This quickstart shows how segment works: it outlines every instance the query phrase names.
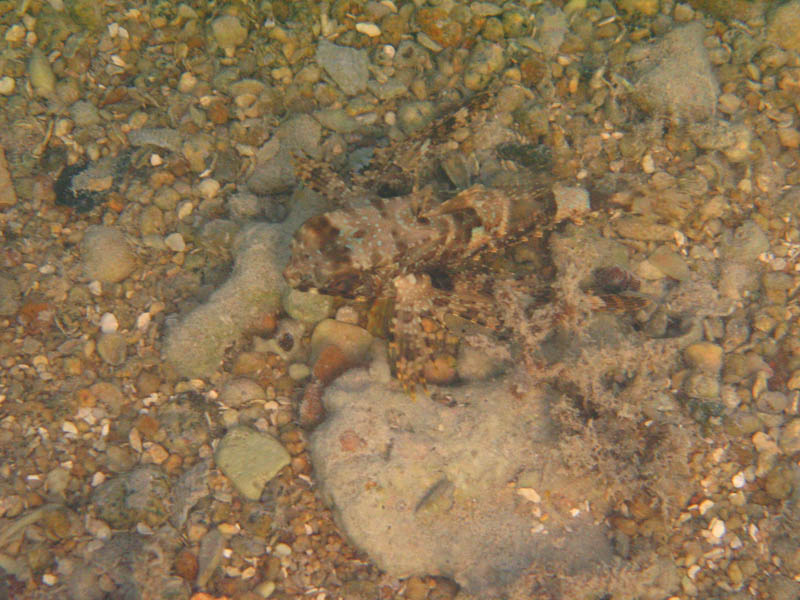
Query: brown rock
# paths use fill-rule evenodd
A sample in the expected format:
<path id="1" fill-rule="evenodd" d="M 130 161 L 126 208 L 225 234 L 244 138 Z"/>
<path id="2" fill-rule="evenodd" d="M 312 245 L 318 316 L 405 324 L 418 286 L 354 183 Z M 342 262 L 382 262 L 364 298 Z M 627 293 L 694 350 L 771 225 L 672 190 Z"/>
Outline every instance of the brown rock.
<path id="1" fill-rule="evenodd" d="M 301 427 L 308 429 L 312 429 L 324 420 L 326 413 L 321 399 L 324 389 L 324 385 L 318 381 L 311 381 L 306 387 L 298 409 L 298 417 Z"/>
<path id="2" fill-rule="evenodd" d="M 177 554 L 174 561 L 174 570 L 179 576 L 188 581 L 194 581 L 198 570 L 198 562 L 194 553 L 187 549 L 183 549 Z"/>
<path id="3" fill-rule="evenodd" d="M 348 369 L 356 365 L 342 350 L 338 345 L 330 344 L 322 350 L 313 367 L 313 377 L 324 385 L 329 383 Z"/>
<path id="4" fill-rule="evenodd" d="M 207 110 L 207 116 L 211 122 L 217 125 L 225 124 L 229 118 L 229 111 L 226 103 L 222 100 L 216 100 L 210 104 Z"/>

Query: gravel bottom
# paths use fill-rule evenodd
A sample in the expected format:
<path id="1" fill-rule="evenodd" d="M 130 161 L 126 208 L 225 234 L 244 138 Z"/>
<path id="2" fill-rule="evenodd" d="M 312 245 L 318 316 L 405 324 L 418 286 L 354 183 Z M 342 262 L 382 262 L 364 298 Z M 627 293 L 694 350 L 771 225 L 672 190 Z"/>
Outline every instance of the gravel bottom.
<path id="1" fill-rule="evenodd" d="M 594 518 L 608 530 L 614 557 L 607 572 L 570 580 L 531 570 L 510 593 L 514 598 L 797 598 L 800 593 L 800 225 L 800 3 L 629 0 L 616 2 L 376 2 L 146 3 L 28 0 L 0 3 L 0 235 L 0 598 L 373 599 L 445 600 L 470 597 L 451 580 L 422 573 L 400 579 L 383 573 L 345 539 L 318 493 L 297 407 L 311 372 L 312 325 L 329 317 L 358 324 L 360 311 L 328 299 L 308 305 L 269 279 L 271 265 L 231 266 L 254 248 L 252 223 L 280 223 L 283 241 L 321 201 L 298 189 L 292 156 L 301 154 L 354 171 L 369 163 L 371 149 L 404 141 L 462 95 L 493 88 L 504 124 L 551 148 L 554 177 L 591 193 L 586 256 L 612 242 L 625 250 L 625 265 L 655 305 L 634 318 L 637 330 L 662 339 L 690 315 L 697 334 L 646 388 L 635 411 L 642 429 L 668 412 L 692 425 L 681 478 L 664 472 L 629 497 L 620 483 Z M 231 275 L 253 284 L 230 300 L 232 309 L 187 342 L 185 356 L 165 361 L 165 339 L 195 308 L 202 311 Z M 572 460 L 608 476 L 607 458 L 573 447 Z M 469 131 L 454 144 L 464 158 L 472 153 Z M 445 167 L 452 181 L 470 165 L 463 159 Z M 542 501 L 533 485 L 519 486 L 533 506 Z"/>

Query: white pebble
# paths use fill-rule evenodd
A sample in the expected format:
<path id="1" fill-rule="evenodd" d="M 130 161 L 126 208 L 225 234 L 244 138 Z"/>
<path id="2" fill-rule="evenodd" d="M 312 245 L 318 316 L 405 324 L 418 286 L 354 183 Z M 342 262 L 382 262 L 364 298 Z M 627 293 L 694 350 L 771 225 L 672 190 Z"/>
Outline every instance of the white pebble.
<path id="1" fill-rule="evenodd" d="M 735 488 L 739 489 L 743 487 L 746 483 L 746 479 L 743 472 L 740 471 L 732 477 L 732 484 Z"/>
<path id="2" fill-rule="evenodd" d="M 103 483 L 106 479 L 106 475 L 103 473 L 98 471 L 93 474 L 91 482 L 91 487 L 96 487 Z"/>
<path id="3" fill-rule="evenodd" d="M 151 166 L 155 167 L 159 166 L 163 164 L 163 158 L 159 155 L 155 153 L 152 153 L 149 160 L 151 165 Z"/>
<path id="4" fill-rule="evenodd" d="M 102 283 L 98 280 L 93 280 L 88 284 L 88 288 L 91 294 L 95 296 L 99 296 L 102 295 Z"/>
<path id="5" fill-rule="evenodd" d="M 190 201 L 186 201 L 181 203 L 178 209 L 177 215 L 179 220 L 182 220 L 191 215 L 193 211 L 194 207 L 193 203 Z"/>
<path id="6" fill-rule="evenodd" d="M 77 436 L 78 430 L 75 424 L 70 421 L 65 421 L 62 425 L 62 430 L 65 434 Z"/>
<path id="7" fill-rule="evenodd" d="M 384 54 L 384 55 L 391 59 L 396 55 L 396 50 L 393 45 L 387 44 L 382 47 L 382 50 Z"/>
<path id="8" fill-rule="evenodd" d="M 136 322 L 136 326 L 137 330 L 143 331 L 147 329 L 151 321 L 151 315 L 148 311 L 140 314 L 137 318 Z"/>
<path id="9" fill-rule="evenodd" d="M 375 24 L 370 22 L 362 22 L 356 24 L 356 30 L 360 33 L 367 35 L 369 37 L 377 37 L 381 35 L 381 31 L 379 27 Z"/>
<path id="10" fill-rule="evenodd" d="M 241 573 L 241 579 L 245 580 L 250 579 L 255 576 L 256 572 L 256 570 L 254 567 L 250 566 L 251 567 L 246 567 Z"/>
<path id="11" fill-rule="evenodd" d="M 277 543 L 273 550 L 273 554 L 280 557 L 287 557 L 291 555 L 292 551 L 291 547 L 284 543 Z"/>
<path id="12" fill-rule="evenodd" d="M 717 539 L 721 539 L 725 535 L 726 531 L 726 527 L 724 521 L 717 518 L 715 518 L 711 521 L 709 529 L 711 536 Z"/>
<path id="13" fill-rule="evenodd" d="M 100 321 L 100 328 L 103 333 L 112 333 L 117 331 L 119 326 L 117 318 L 111 313 L 107 312 L 102 315 Z"/>
<path id="14" fill-rule="evenodd" d="M 521 496 L 527 500 L 533 503 L 537 504 L 541 502 L 541 496 L 532 488 L 524 487 L 517 489 L 517 494 Z"/>
<path id="15" fill-rule="evenodd" d="M 698 508 L 700 515 L 704 515 L 714 506 L 714 502 L 709 499 L 705 499 L 699 504 Z"/>
<path id="16" fill-rule="evenodd" d="M 42 581 L 45 585 L 50 586 L 54 586 L 59 581 L 56 575 L 49 573 L 45 573 L 42 577 Z"/>
<path id="17" fill-rule="evenodd" d="M 141 535 L 153 535 L 154 533 L 153 529 L 147 524 L 143 522 L 139 522 L 136 526 L 136 531 Z"/>
<path id="18" fill-rule="evenodd" d="M 218 181 L 214 179 L 208 178 L 201 181 L 198 185 L 198 191 L 204 199 L 209 200 L 215 197 L 219 191 L 221 187 Z"/>
<path id="19" fill-rule="evenodd" d="M 655 171 L 655 164 L 653 158 L 651 154 L 647 153 L 642 159 L 641 163 L 642 169 L 645 173 L 650 174 Z"/>
<path id="20" fill-rule="evenodd" d="M 185 250 L 186 246 L 185 242 L 181 233 L 176 232 L 166 236 L 165 241 L 166 246 L 171 250 L 175 252 L 181 252 Z"/>

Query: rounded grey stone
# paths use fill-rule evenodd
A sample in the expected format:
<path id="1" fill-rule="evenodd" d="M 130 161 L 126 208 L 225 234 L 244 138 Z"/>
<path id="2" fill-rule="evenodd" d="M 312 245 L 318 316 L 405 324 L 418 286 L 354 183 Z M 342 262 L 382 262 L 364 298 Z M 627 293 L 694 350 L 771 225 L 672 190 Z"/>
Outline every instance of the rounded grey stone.
<path id="1" fill-rule="evenodd" d="M 219 443 L 214 455 L 216 464 L 229 479 L 238 492 L 248 500 L 257 501 L 260 497 L 265 484 L 273 478 L 284 467 L 289 464 L 290 458 L 288 453 L 278 441 L 270 435 L 256 431 L 246 427 L 237 427 L 230 430 Z"/>
<path id="2" fill-rule="evenodd" d="M 93 226 L 87 230 L 82 243 L 82 255 L 84 271 L 87 278 L 107 282 L 118 282 L 124 279 L 132 272 L 136 265 L 136 256 L 130 247 L 124 234 L 116 229 L 104 226 Z"/>

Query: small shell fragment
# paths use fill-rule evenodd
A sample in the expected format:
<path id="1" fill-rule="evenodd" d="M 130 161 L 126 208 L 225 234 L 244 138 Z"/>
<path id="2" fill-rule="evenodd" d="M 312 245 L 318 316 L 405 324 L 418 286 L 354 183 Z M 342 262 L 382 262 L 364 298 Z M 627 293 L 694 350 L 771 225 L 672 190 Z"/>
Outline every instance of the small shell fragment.
<path id="1" fill-rule="evenodd" d="M 537 504 L 541 502 L 541 496 L 532 488 L 525 487 L 517 489 L 517 493 L 524 498 L 529 501 Z"/>

